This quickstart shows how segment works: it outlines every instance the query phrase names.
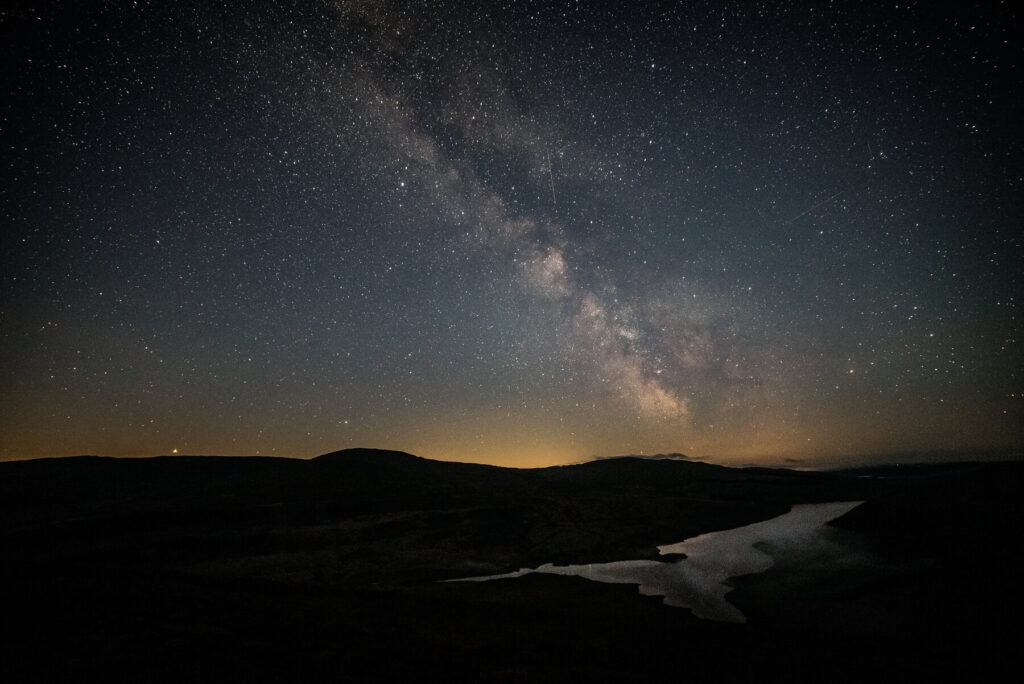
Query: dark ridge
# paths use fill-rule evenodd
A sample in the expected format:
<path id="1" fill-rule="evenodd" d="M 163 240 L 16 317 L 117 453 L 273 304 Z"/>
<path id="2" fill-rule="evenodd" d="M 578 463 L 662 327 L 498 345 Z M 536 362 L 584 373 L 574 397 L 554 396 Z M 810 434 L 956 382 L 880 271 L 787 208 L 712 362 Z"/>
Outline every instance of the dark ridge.
<path id="1" fill-rule="evenodd" d="M 733 478 L 746 478 L 743 469 L 729 467 L 696 461 L 667 458 L 652 458 L 640 456 L 622 456 L 613 458 L 600 459 L 579 464 L 549 467 L 538 471 L 553 477 L 594 479 L 611 482 L 616 478 L 622 478 L 621 482 L 631 482 L 636 480 L 673 482 L 680 479 L 689 480 L 696 477 Z M 786 474 L 799 475 L 794 471 L 780 470 Z"/>
<path id="2" fill-rule="evenodd" d="M 994 448 L 990 449 L 907 451 L 892 452 L 884 454 L 854 454 L 844 457 L 841 464 L 830 464 L 815 460 L 812 465 L 821 471 L 852 473 L 856 472 L 885 471 L 895 471 L 899 473 L 913 472 L 919 469 L 923 471 L 940 470 L 945 467 L 960 468 L 987 463 L 1016 462 L 1024 461 L 1024 450 L 1017 448 Z"/>
<path id="3" fill-rule="evenodd" d="M 491 465 L 435 460 L 400 451 L 368 448 L 352 448 L 324 454 L 307 461 L 318 470 L 349 479 L 386 478 L 392 487 L 404 484 L 414 486 L 421 491 L 426 487 L 464 485 L 481 479 L 502 482 L 519 477 L 520 470 Z"/>
<path id="4" fill-rule="evenodd" d="M 833 521 L 832 526 L 864 533 L 873 540 L 877 549 L 889 555 L 922 557 L 939 555 L 971 563 L 976 557 L 1008 556 L 1017 550 L 1006 539 L 1007 530 L 1024 530 L 1024 507 L 1020 502 L 1020 493 L 1024 487 L 1024 463 L 974 463 L 935 471 L 914 467 L 915 477 L 889 478 L 890 486 L 887 491 Z"/>
<path id="5" fill-rule="evenodd" d="M 858 477 L 897 478 L 918 478 L 943 476 L 960 473 L 964 474 L 981 469 L 1002 461 L 991 462 L 977 461 L 958 461 L 954 462 L 930 463 L 896 463 L 865 466 L 826 471 L 835 474 Z"/>
<path id="6" fill-rule="evenodd" d="M 81 455 L 64 456 L 29 457 L 23 458 L 16 458 L 4 461 L 0 461 L 0 463 L 11 464 L 46 463 L 58 461 L 67 463 L 84 462 L 94 462 L 106 460 L 114 460 L 115 457 L 86 454 Z"/>
<path id="7" fill-rule="evenodd" d="M 555 466 L 551 468 L 572 469 L 633 469 L 650 467 L 670 469 L 674 468 L 693 469 L 734 470 L 727 467 L 703 462 L 680 458 L 656 458 L 645 456 L 630 455 L 598 459 L 582 463 L 564 466 Z"/>
<path id="8" fill-rule="evenodd" d="M 402 451 L 367 448 L 350 448 L 332 452 L 315 457 L 312 461 L 323 463 L 358 463 L 363 464 L 372 463 L 376 464 L 387 463 L 397 464 L 402 463 L 421 463 L 428 460 Z"/>

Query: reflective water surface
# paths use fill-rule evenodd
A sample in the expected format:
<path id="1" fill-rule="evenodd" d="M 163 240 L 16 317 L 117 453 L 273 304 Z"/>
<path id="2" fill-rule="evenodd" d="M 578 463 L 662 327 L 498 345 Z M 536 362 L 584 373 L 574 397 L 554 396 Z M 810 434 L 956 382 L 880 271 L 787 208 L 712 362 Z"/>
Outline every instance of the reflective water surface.
<path id="1" fill-rule="evenodd" d="M 641 560 L 627 560 L 608 563 L 560 566 L 546 564 L 534 569 L 524 569 L 511 573 L 461 579 L 456 581 L 482 581 L 518 577 L 532 573 L 573 575 L 600 582 L 638 584 L 642 595 L 663 596 L 666 604 L 690 609 L 697 617 L 728 622 L 746 622 L 743 614 L 724 597 L 731 588 L 723 582 L 731 577 L 762 572 L 773 565 L 772 556 L 753 545 L 765 541 L 771 548 L 790 549 L 828 544 L 829 531 L 825 524 L 851 510 L 862 502 L 858 501 L 795 505 L 790 512 L 772 519 L 737 528 L 705 534 L 677 543 L 658 547 L 661 554 L 683 553 L 687 558 L 672 562 Z"/>

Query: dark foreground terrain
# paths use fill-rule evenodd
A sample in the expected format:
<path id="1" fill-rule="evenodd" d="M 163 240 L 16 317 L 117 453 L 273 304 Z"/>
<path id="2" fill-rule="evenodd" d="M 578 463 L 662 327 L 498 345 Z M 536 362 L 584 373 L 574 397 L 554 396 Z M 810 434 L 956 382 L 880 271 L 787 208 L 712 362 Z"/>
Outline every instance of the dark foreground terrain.
<path id="1" fill-rule="evenodd" d="M 649 680 L 653 675 L 718 682 L 748 677 L 763 681 L 920 681 L 930 677 L 994 680 L 996 669 L 1011 661 L 1020 635 L 1019 543 L 1024 526 L 1024 463 L 980 464 L 836 473 L 726 468 L 684 461 L 616 459 L 558 468 L 519 470 L 431 461 L 396 452 L 349 450 L 306 461 L 288 459 L 179 457 L 138 460 L 83 458 L 0 463 L 0 599 L 8 635 L 3 643 L 0 676 L 3 681 L 77 680 L 91 675 L 104 680 L 370 680 L 443 678 L 449 681 Z M 552 561 L 577 563 L 656 557 L 654 546 L 779 515 L 795 503 L 861 499 L 868 501 L 836 522 L 837 533 L 857 552 L 837 563 L 827 549 L 772 549 L 778 564 L 764 574 L 734 579 L 733 600 L 750 619 L 744 626 L 703 621 L 624 585 L 601 585 L 577 578 L 541 575 L 484 583 L 437 583 L 439 579 L 498 573 Z"/>

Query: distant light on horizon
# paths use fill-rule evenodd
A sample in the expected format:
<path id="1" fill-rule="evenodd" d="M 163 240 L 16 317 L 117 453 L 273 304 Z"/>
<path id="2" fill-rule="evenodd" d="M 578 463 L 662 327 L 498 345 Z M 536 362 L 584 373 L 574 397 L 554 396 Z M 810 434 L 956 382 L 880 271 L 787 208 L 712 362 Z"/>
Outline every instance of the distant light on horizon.
<path id="1" fill-rule="evenodd" d="M 562 12 L 474 3 L 269 3 L 239 17 L 232 6 L 188 1 L 123 11 L 27 5 L 6 12 L 10 81 L 2 117 L 18 142 L 4 152 L 3 286 L 0 290 L 0 459 L 88 453 L 116 456 L 207 454 L 309 457 L 350 446 L 394 448 L 434 458 L 523 466 L 568 463 L 615 454 L 680 452 L 723 464 L 843 461 L 861 454 L 1024 448 L 1020 322 L 1023 203 L 1020 132 L 1018 55 L 1010 23 L 993 7 L 840 7 L 798 14 L 771 5 L 590 8 L 569 2 Z"/>

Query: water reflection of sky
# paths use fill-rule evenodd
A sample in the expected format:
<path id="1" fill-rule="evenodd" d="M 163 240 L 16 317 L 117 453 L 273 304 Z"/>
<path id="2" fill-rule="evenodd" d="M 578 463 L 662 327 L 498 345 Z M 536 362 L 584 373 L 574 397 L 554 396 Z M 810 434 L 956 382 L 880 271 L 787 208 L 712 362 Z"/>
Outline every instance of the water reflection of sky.
<path id="1" fill-rule="evenodd" d="M 645 560 L 627 560 L 608 563 L 559 566 L 546 564 L 534 569 L 524 569 L 507 574 L 468 578 L 461 581 L 481 581 L 518 577 L 532 573 L 571 575 L 606 583 L 630 583 L 639 585 L 639 590 L 643 595 L 662 596 L 667 605 L 689 608 L 697 617 L 728 622 L 746 622 L 743 614 L 724 597 L 732 588 L 723 583 L 729 578 L 766 571 L 773 563 L 772 556 L 753 546 L 757 542 L 767 542 L 773 549 L 798 550 L 814 547 L 819 551 L 833 543 L 828 538 L 826 524 L 857 506 L 861 502 L 835 502 L 833 503 L 795 505 L 790 512 L 772 519 L 737 528 L 705 534 L 677 543 L 658 547 L 663 555 L 679 553 L 687 555 L 685 559 L 669 563 Z"/>

